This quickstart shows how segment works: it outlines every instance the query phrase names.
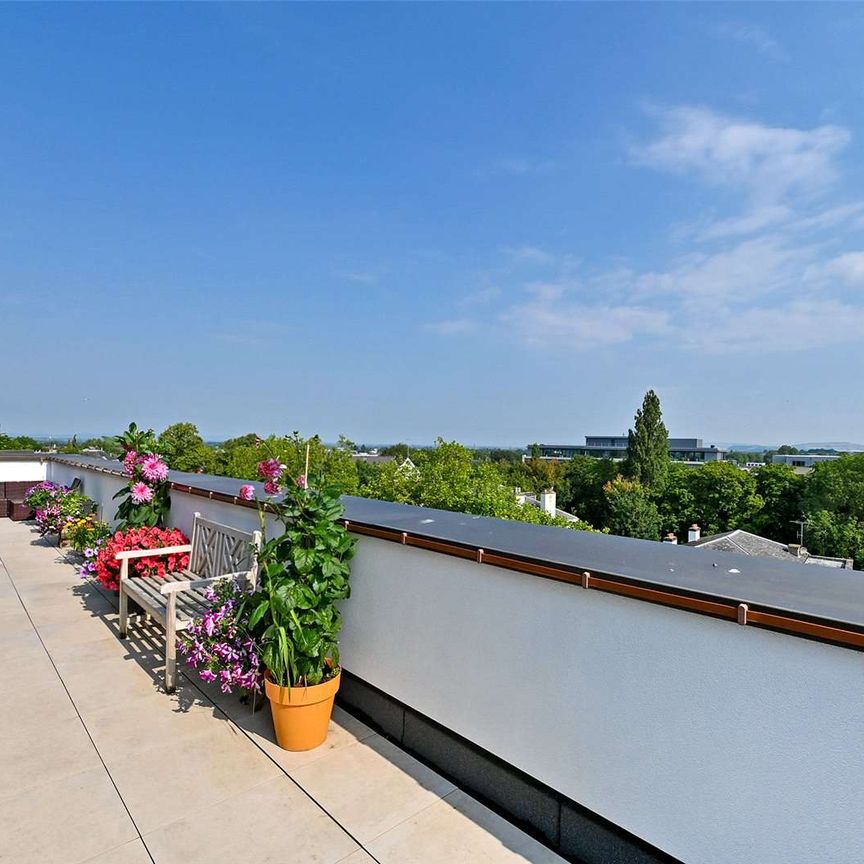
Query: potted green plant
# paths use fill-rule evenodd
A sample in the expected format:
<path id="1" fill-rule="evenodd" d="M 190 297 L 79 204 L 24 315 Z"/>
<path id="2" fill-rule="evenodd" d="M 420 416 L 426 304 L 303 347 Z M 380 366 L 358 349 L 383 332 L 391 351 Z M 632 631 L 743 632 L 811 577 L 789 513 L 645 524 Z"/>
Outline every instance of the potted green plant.
<path id="1" fill-rule="evenodd" d="M 273 458 L 259 464 L 259 473 L 266 482 L 267 503 L 285 529 L 280 536 L 265 540 L 259 553 L 259 583 L 256 590 L 243 601 L 248 613 L 248 625 L 256 641 L 265 672 L 264 681 L 279 746 L 291 750 L 310 750 L 324 742 L 341 676 L 338 643 L 343 618 L 336 604 L 349 596 L 350 563 L 356 543 L 340 520 L 343 510 L 337 489 L 307 483 L 306 475 L 283 484 L 284 466 Z M 264 534 L 265 508 L 259 509 Z"/>

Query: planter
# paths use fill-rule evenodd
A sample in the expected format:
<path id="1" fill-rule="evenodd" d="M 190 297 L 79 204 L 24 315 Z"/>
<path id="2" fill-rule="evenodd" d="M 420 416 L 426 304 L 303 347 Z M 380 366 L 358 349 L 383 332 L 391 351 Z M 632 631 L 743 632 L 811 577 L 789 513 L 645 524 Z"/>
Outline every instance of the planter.
<path id="1" fill-rule="evenodd" d="M 322 744 L 326 738 L 335 697 L 340 685 L 341 671 L 332 678 L 320 684 L 306 687 L 285 687 L 277 685 L 272 681 L 269 672 L 265 673 L 265 691 L 270 702 L 274 728 L 278 745 L 288 751 L 303 751 L 312 749 Z"/>

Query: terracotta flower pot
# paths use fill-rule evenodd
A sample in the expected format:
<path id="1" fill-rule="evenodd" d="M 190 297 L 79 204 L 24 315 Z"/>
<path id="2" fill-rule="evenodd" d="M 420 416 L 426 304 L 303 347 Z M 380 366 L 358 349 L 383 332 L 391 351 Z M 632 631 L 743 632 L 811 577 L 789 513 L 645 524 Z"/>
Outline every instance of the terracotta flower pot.
<path id="1" fill-rule="evenodd" d="M 265 673 L 265 691 L 270 702 L 272 716 L 277 742 L 281 748 L 291 751 L 303 751 L 315 748 L 325 741 L 336 694 L 340 686 L 341 671 L 332 678 L 320 684 L 306 687 L 283 687 L 274 683 L 269 672 Z"/>

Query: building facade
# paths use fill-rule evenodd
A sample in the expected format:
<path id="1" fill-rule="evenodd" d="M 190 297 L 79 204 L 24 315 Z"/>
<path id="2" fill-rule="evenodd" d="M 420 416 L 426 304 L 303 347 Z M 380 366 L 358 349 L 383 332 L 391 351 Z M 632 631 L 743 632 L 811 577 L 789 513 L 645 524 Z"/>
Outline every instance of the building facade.
<path id="1" fill-rule="evenodd" d="M 540 458 L 552 460 L 570 459 L 576 456 L 586 456 L 618 460 L 625 459 L 629 437 L 624 436 L 586 436 L 584 445 L 569 445 L 539 444 Z M 669 455 L 672 461 L 699 464 L 714 461 L 722 461 L 728 451 L 713 445 L 706 446 L 700 438 L 668 438 Z"/>
<path id="2" fill-rule="evenodd" d="M 837 459 L 839 455 L 805 454 L 776 454 L 771 457 L 774 464 L 785 464 L 797 469 L 811 469 L 822 462 L 833 461 Z"/>

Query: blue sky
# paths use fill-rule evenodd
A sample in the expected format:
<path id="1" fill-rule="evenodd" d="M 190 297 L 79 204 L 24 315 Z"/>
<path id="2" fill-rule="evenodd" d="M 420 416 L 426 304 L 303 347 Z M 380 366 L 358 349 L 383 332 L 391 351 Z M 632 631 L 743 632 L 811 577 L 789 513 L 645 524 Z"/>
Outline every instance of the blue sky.
<path id="1" fill-rule="evenodd" d="M 208 436 L 293 430 L 365 441 L 429 442 L 439 435 L 472 443 L 519 444 L 625 431 L 645 389 L 658 390 L 671 432 L 714 440 L 862 440 L 864 405 L 858 385 L 864 372 L 864 104 L 862 100 L 864 7 L 826 4 L 454 5 L 0 5 L 0 377 L 0 428 L 14 433 L 112 432 L 132 420 L 157 427 L 189 418 Z"/>

